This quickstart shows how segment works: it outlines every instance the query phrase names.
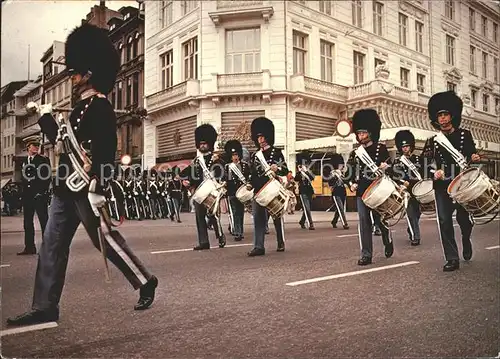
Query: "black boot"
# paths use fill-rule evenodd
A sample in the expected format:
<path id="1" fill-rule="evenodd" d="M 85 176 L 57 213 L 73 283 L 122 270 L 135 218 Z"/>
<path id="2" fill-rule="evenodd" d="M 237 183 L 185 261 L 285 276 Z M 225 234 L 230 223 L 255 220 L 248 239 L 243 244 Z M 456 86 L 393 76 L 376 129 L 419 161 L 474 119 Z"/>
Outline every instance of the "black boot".
<path id="1" fill-rule="evenodd" d="M 57 310 L 50 311 L 50 310 L 45 311 L 37 310 L 34 310 L 27 312 L 15 317 L 9 318 L 7 320 L 7 324 L 13 326 L 20 326 L 37 324 L 49 322 L 58 321 L 59 319 L 59 314 Z"/>
<path id="2" fill-rule="evenodd" d="M 254 248 L 249 252 L 246 254 L 250 257 L 256 256 L 260 256 L 265 255 L 265 249 L 258 248 Z"/>
<path id="3" fill-rule="evenodd" d="M 285 243 L 282 241 L 278 241 L 277 251 L 280 252 L 284 252 L 285 250 Z"/>
<path id="4" fill-rule="evenodd" d="M 200 244 L 194 247 L 193 250 L 206 250 L 210 249 L 210 243 L 203 243 L 205 244 Z"/>
<path id="5" fill-rule="evenodd" d="M 448 260 L 444 266 L 443 269 L 444 272 L 448 272 L 458 270 L 459 268 L 459 260 Z"/>
<path id="6" fill-rule="evenodd" d="M 388 258 L 392 257 L 394 250 L 393 244 L 394 243 L 390 242 L 385 245 L 385 254 L 386 258 Z"/>
<path id="7" fill-rule="evenodd" d="M 226 240 L 225 235 L 222 235 L 219 239 L 219 248 L 224 248 L 226 244 Z"/>
<path id="8" fill-rule="evenodd" d="M 144 310 L 150 307 L 154 300 L 155 296 L 155 291 L 158 285 L 158 279 L 154 276 L 152 276 L 149 281 L 140 288 L 140 297 L 137 304 L 134 307 L 135 310 Z"/>
<path id="9" fill-rule="evenodd" d="M 410 241 L 411 245 L 412 246 L 416 246 L 420 245 L 420 240 L 418 239 L 413 240 L 413 239 Z"/>
<path id="10" fill-rule="evenodd" d="M 37 253 L 37 252 L 35 247 L 31 248 L 24 248 L 24 250 L 22 251 L 17 253 L 17 255 L 36 255 Z"/>
<path id="11" fill-rule="evenodd" d="M 373 258 L 364 256 L 360 259 L 359 259 L 357 264 L 362 266 L 372 264 L 372 259 Z"/>
<path id="12" fill-rule="evenodd" d="M 470 240 L 463 240 L 463 257 L 465 261 L 469 261 L 472 257 L 472 242 L 471 244 Z"/>

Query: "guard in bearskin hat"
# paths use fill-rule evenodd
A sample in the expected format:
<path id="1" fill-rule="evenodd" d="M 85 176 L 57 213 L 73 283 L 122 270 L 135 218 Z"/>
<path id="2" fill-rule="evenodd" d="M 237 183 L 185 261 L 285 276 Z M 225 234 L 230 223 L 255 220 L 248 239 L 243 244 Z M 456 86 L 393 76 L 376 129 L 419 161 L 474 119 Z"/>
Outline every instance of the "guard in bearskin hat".
<path id="1" fill-rule="evenodd" d="M 429 176 L 433 176 L 437 215 L 439 219 L 438 225 L 446 262 L 443 268 L 444 271 L 453 271 L 459 268 L 459 255 L 454 233 L 453 222 L 453 211 L 457 211 L 456 218 L 462 233 L 463 257 L 467 262 L 472 256 L 472 244 L 470 239 L 472 232 L 473 224 L 467 211 L 461 206 L 453 202 L 447 191 L 448 186 L 456 175 L 460 172 L 460 168 L 447 150 L 438 144 L 433 136 L 427 140 L 423 150 L 423 155 L 428 165 L 433 163 L 437 170 Z M 431 124 L 438 130 L 445 135 L 453 147 L 457 150 L 469 161 L 476 162 L 480 161 L 480 157 L 477 153 L 476 148 L 471 132 L 460 127 L 463 102 L 452 90 L 434 94 L 430 99 L 428 105 L 428 113 Z M 426 171 L 431 167 L 426 166 Z"/>
<path id="2" fill-rule="evenodd" d="M 173 221 L 177 220 L 177 223 L 181 223 L 180 217 L 181 203 L 183 187 L 182 183 L 180 179 L 180 170 L 176 165 L 172 169 L 172 177 L 168 184 L 168 191 L 170 195 L 171 210 L 170 219 Z"/>
<path id="3" fill-rule="evenodd" d="M 27 157 L 22 163 L 22 177 L 21 181 L 22 187 L 22 199 L 25 237 L 24 238 L 24 249 L 17 255 L 33 255 L 37 253 L 35 243 L 34 215 L 36 211 L 42 232 L 42 235 L 45 230 L 48 219 L 48 191 L 52 176 L 50 160 L 46 157 L 39 154 L 40 136 L 34 135 L 24 139 L 27 152 Z"/>
<path id="4" fill-rule="evenodd" d="M 299 197 L 303 208 L 301 219 L 299 220 L 299 224 L 303 230 L 306 228 L 305 223 L 307 221 L 309 230 L 315 230 L 311 212 L 311 206 L 314 193 L 314 189 L 312 183 L 315 177 L 314 173 L 309 168 L 310 164 L 310 157 L 308 153 L 301 153 L 297 155 L 297 171 L 294 179 L 299 184 Z"/>
<path id="5" fill-rule="evenodd" d="M 332 228 L 337 228 L 337 225 L 339 218 L 341 221 L 344 229 L 349 229 L 349 227 L 345 213 L 346 190 L 345 185 L 343 181 L 343 171 L 345 163 L 344 159 L 339 153 L 334 153 L 330 160 L 330 164 L 332 167 L 328 177 L 328 183 L 331 190 L 332 198 L 333 203 L 331 207 L 335 212 L 335 214 L 331 222 Z"/>
<path id="6" fill-rule="evenodd" d="M 210 175 L 215 180 L 221 180 L 223 176 L 224 162 L 218 155 L 213 152 L 216 140 L 218 135 L 214 127 L 209 124 L 202 124 L 195 129 L 195 142 L 198 154 L 194 161 L 180 173 L 180 178 L 183 182 L 183 185 L 190 188 L 191 193 L 195 193 L 199 185 L 202 184 Z M 207 209 L 204 205 L 194 201 L 199 244 L 192 249 L 197 250 L 203 250 L 210 249 L 210 244 L 208 234 L 208 225 L 206 219 L 208 213 Z M 213 226 L 219 243 L 219 247 L 222 248 L 226 245 L 226 239 L 221 224 L 220 219 L 218 215 L 213 216 L 209 215 L 209 223 Z M 199 161 L 204 161 L 206 167 L 211 174 L 205 173 Z"/>
<path id="7" fill-rule="evenodd" d="M 264 157 L 273 172 L 277 176 L 286 176 L 288 173 L 287 165 L 282 151 L 274 146 L 275 134 L 275 130 L 273 122 L 265 117 L 259 117 L 254 119 L 251 125 L 251 135 L 258 151 L 262 151 Z M 268 222 L 267 209 L 261 206 L 254 200 L 253 205 L 254 231 L 254 247 L 248 254 L 248 256 L 254 256 L 265 255 L 265 249 L 264 245 L 267 223 Z M 269 180 L 264 168 L 254 153 L 251 159 L 251 183 L 255 193 L 259 192 Z M 282 253 L 285 249 L 284 226 L 283 217 L 273 220 L 277 236 L 277 251 Z"/>
<path id="8" fill-rule="evenodd" d="M 373 246 L 372 239 L 372 225 L 380 221 L 380 215 L 366 206 L 362 199 L 363 194 L 375 179 L 375 176 L 365 164 L 356 156 L 355 151 L 352 151 L 348 161 L 348 175 L 345 180 L 349 183 L 351 191 L 356 192 L 357 208 L 359 219 L 359 229 L 361 249 L 361 257 L 357 265 L 367 265 L 372 263 Z M 377 166 L 382 170 L 387 169 L 392 161 L 386 146 L 379 142 L 381 126 L 381 122 L 378 113 L 372 109 L 362 109 L 355 113 L 352 120 L 353 128 L 359 145 L 364 147 L 368 154 Z M 381 225 L 380 227 L 383 243 L 385 247 L 385 256 L 388 258 L 392 256 L 394 250 L 391 236 L 387 226 Z"/>
<path id="9" fill-rule="evenodd" d="M 422 157 L 413 153 L 415 148 L 415 138 L 411 131 L 407 130 L 401 130 L 396 133 L 395 140 L 396 147 L 399 155 L 394 162 L 393 167 L 394 179 L 401 181 L 411 195 L 413 186 L 419 181 L 419 175 L 422 179 L 424 175 Z M 409 235 L 411 245 L 415 246 L 419 245 L 421 240 L 419 222 L 421 214 L 420 205 L 416 198 L 412 195 L 408 201 L 406 218 L 408 223 L 407 231 Z M 403 156 L 415 166 L 415 172 L 400 160 Z"/>
<path id="10" fill-rule="evenodd" d="M 113 88 L 119 67 L 119 57 L 105 30 L 88 24 L 83 24 L 70 33 L 65 44 L 66 69 L 71 77 L 74 91 L 79 96 L 68 122 L 71 126 L 77 141 L 81 144 L 92 163 L 82 166 L 90 179 L 90 184 L 79 191 L 65 181 L 68 174 L 75 171 L 68 155 L 64 152 L 60 155 L 55 184 L 54 194 L 50 208 L 49 218 L 40 250 L 35 282 L 32 310 L 17 317 L 8 319 L 9 325 L 25 325 L 59 320 L 59 303 L 63 288 L 71 241 L 80 223 L 82 223 L 95 247 L 101 249 L 99 231 L 100 225 L 99 212 L 106 203 L 105 190 L 108 180 L 112 178 L 117 144 L 116 117 L 112 106 L 106 96 Z M 140 298 L 134 309 L 141 310 L 148 308 L 153 302 L 158 281 L 145 267 L 131 250 L 119 232 L 111 231 L 104 238 L 106 256 L 124 275 L 135 289 L 140 289 Z M 52 144 L 56 144 L 58 126 L 52 115 L 51 105 L 45 105 L 39 110 L 42 116 L 38 122 L 43 132 Z"/>
<path id="11" fill-rule="evenodd" d="M 240 202 L 236 196 L 236 193 L 241 186 L 246 185 L 251 189 L 249 183 L 248 185 L 250 174 L 250 167 L 248 163 L 242 160 L 243 154 L 243 149 L 241 143 L 237 140 L 228 140 L 224 147 L 227 164 L 225 165 L 224 176 L 224 180 L 226 184 L 227 193 L 230 209 L 230 226 L 231 232 L 234 237 L 235 241 L 240 241 L 244 238 L 243 234 L 244 224 L 244 217 L 245 209 L 244 204 Z"/>

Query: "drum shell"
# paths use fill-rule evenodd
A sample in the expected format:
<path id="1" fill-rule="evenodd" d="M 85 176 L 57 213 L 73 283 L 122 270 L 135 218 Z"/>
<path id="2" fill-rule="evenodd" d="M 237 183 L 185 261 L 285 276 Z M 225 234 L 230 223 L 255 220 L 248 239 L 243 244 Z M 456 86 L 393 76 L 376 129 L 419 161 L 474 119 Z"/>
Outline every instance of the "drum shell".
<path id="1" fill-rule="evenodd" d="M 211 179 L 206 179 L 197 187 L 196 191 L 192 194 L 192 199 L 199 204 L 204 205 L 207 209 L 211 210 L 217 199 L 219 195 L 218 187 L 216 182 Z"/>
<path id="2" fill-rule="evenodd" d="M 394 218 L 404 210 L 404 197 L 397 189 L 393 181 L 384 176 L 374 181 L 365 191 L 362 197 L 362 199 L 366 206 L 376 211 L 380 214 L 382 220 L 385 221 Z"/>
<path id="3" fill-rule="evenodd" d="M 419 181 L 414 185 L 412 189 L 412 193 L 418 202 L 423 204 L 427 204 L 435 201 L 435 195 L 433 187 L 433 179 L 425 179 Z"/>
<path id="4" fill-rule="evenodd" d="M 235 196 L 240 202 L 244 204 L 247 203 L 253 199 L 254 195 L 254 191 L 253 189 L 249 190 L 246 187 L 246 185 L 241 185 L 236 192 Z"/>
<path id="5" fill-rule="evenodd" d="M 255 201 L 261 206 L 267 208 L 270 214 L 273 218 L 278 218 L 282 216 L 288 204 L 289 197 L 287 192 L 278 180 L 274 179 L 270 179 L 258 192 L 255 196 Z"/>

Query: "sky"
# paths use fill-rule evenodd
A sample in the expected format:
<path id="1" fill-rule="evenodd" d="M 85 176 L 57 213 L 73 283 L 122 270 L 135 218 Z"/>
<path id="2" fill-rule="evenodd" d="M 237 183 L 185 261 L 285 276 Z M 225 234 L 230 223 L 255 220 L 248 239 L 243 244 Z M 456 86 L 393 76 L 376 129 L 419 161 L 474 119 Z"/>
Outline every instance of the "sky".
<path id="1" fill-rule="evenodd" d="M 92 6 L 99 5 L 99 1 L 63 0 L 9 0 L 2 1 L 1 8 L 1 87 L 12 81 L 26 80 L 28 76 L 28 45 L 30 49 L 30 79 L 34 80 L 42 72 L 42 65 L 40 61 L 43 54 L 52 44 L 53 40 L 64 41 L 71 30 L 80 24 L 82 19 L 86 17 Z M 133 0 L 125 1 L 112 0 L 105 3 L 108 8 L 115 10 L 127 5 L 137 7 L 137 2 Z"/>

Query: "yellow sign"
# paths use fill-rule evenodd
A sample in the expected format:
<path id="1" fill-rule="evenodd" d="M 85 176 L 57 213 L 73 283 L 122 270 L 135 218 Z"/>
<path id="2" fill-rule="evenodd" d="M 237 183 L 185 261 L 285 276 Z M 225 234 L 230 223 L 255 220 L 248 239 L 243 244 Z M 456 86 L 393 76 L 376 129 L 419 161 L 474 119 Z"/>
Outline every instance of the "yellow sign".
<path id="1" fill-rule="evenodd" d="M 313 179 L 312 185 L 314 190 L 314 194 L 317 195 L 322 195 L 323 193 L 323 185 L 322 176 L 315 176 L 314 181 Z"/>

